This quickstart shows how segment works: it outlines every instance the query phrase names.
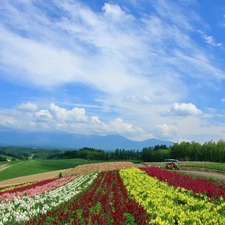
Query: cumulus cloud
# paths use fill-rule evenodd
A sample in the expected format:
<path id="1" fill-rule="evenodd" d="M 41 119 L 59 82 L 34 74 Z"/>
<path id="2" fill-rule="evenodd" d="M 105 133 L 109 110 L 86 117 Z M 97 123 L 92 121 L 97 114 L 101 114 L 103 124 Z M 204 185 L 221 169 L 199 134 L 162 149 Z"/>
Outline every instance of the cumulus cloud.
<path id="1" fill-rule="evenodd" d="M 156 125 L 155 129 L 154 127 L 154 131 L 155 135 L 159 138 L 163 138 L 164 139 L 166 138 L 173 139 L 173 137 L 177 135 L 177 129 L 174 125 L 170 125 L 170 126 L 166 124 L 161 124 L 163 125 Z"/>
<path id="2" fill-rule="evenodd" d="M 55 121 L 66 122 L 87 122 L 88 118 L 87 119 L 86 113 L 84 108 L 80 108 L 76 107 L 70 110 L 68 110 L 64 108 L 62 108 L 53 103 L 51 103 L 48 110 L 50 112 L 53 117 Z"/>
<path id="3" fill-rule="evenodd" d="M 195 106 L 194 104 L 190 103 L 185 103 L 177 104 L 179 103 L 174 103 L 170 109 L 165 113 L 161 113 L 168 116 L 182 117 L 193 116 L 197 116 L 202 115 L 202 111 Z"/>
<path id="4" fill-rule="evenodd" d="M 38 122 L 49 122 L 50 124 L 52 117 L 51 113 L 47 110 L 42 109 L 40 110 L 34 114 L 35 121 Z"/>
<path id="5" fill-rule="evenodd" d="M 37 111 L 38 108 L 36 104 L 28 102 L 26 103 L 21 103 L 17 108 L 22 111 L 33 112 Z"/>
<path id="6" fill-rule="evenodd" d="M 134 19 L 134 17 L 128 13 L 127 14 L 125 10 L 124 12 L 118 4 L 115 4 L 105 3 L 103 7 L 102 8 L 105 18 L 106 17 L 112 21 L 112 20 L 118 23 L 118 22 L 120 23 L 124 21 L 128 21 L 129 23 L 129 21 Z"/>
<path id="7" fill-rule="evenodd" d="M 88 116 L 84 108 L 75 107 L 71 109 L 62 108 L 54 103 L 52 103 L 45 109 L 38 109 L 37 105 L 29 102 L 20 104 L 20 106 L 15 109 L 9 110 L 0 110 L 0 128 L 9 128 L 24 131 L 57 131 L 73 133 L 90 134 L 98 134 L 102 135 L 113 134 L 117 133 L 127 137 L 134 138 L 149 136 L 144 130 L 129 123 L 124 122 L 122 118 L 116 118 L 107 122 L 102 122 L 98 116 Z"/>

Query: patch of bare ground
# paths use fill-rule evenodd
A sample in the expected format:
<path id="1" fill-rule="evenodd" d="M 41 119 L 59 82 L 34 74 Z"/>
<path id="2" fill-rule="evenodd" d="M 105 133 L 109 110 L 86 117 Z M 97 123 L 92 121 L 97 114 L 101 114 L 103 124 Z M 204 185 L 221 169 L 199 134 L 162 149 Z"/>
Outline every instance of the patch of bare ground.
<path id="1" fill-rule="evenodd" d="M 198 168 L 182 168 L 178 171 L 180 171 L 184 173 L 193 175 L 198 176 L 200 176 L 208 178 L 212 178 L 223 181 L 224 183 L 225 179 L 225 172 L 223 171 L 214 170 L 210 169 Z"/>
<path id="2" fill-rule="evenodd" d="M 74 175 L 81 175 L 87 173 L 89 173 L 97 171 L 101 172 L 104 171 L 116 170 L 120 169 L 136 167 L 132 162 L 107 162 L 105 163 L 100 163 L 88 164 L 76 166 L 76 167 L 66 171 L 63 174 L 63 176 Z"/>
<path id="3" fill-rule="evenodd" d="M 67 170 L 58 170 L 54 171 L 48 172 L 37 174 L 27 176 L 23 176 L 7 180 L 3 181 L 0 181 L 0 187 L 10 186 L 12 185 L 16 185 L 29 182 L 45 180 L 46 179 L 54 178 L 59 177 L 60 172 L 64 172 Z"/>

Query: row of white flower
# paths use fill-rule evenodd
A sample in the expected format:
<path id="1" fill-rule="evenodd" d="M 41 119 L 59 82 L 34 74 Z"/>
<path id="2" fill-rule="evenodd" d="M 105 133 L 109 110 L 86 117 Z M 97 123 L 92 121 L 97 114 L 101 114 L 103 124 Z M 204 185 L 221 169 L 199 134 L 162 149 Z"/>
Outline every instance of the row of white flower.
<path id="1" fill-rule="evenodd" d="M 81 192 L 92 183 L 94 179 L 99 175 L 96 171 L 95 173 L 87 174 L 80 176 L 76 178 L 70 182 L 60 187 L 48 192 L 32 197 L 23 196 L 22 198 L 16 198 L 12 201 L 6 202 L 0 204 L 0 225 L 17 224 L 17 223 L 29 221 L 32 218 L 40 214 L 44 214 L 62 203 L 67 201 L 75 196 Z"/>

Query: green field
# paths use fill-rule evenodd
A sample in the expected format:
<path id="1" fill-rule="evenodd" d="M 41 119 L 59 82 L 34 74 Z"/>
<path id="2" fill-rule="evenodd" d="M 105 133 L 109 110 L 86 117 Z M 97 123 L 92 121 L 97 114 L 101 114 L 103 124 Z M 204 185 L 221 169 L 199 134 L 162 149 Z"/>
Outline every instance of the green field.
<path id="1" fill-rule="evenodd" d="M 4 161 L 0 161 L 0 169 L 1 167 L 1 166 L 6 165 L 10 165 L 8 166 L 16 164 L 22 161 L 19 160 L 17 161 L 10 161 L 12 162 Z"/>
<path id="2" fill-rule="evenodd" d="M 11 160 L 13 158 L 15 158 L 7 155 L 1 154 L 0 155 L 1 157 L 5 157 L 6 159 Z M 17 158 L 17 160 L 18 160 L 18 159 Z"/>
<path id="3" fill-rule="evenodd" d="M 184 167 L 199 168 L 209 169 L 213 170 L 224 171 L 225 173 L 225 163 L 221 163 L 209 162 L 182 162 L 179 164 L 181 168 Z"/>
<path id="4" fill-rule="evenodd" d="M 80 159 L 75 158 L 77 159 L 72 159 L 52 160 L 34 160 L 26 161 L 6 162 L 1 162 L 0 165 L 10 165 L 8 168 L 0 172 L 0 181 L 1 181 L 18 177 L 23 176 L 35 174 L 57 170 L 62 170 L 76 167 L 77 165 L 93 163 L 99 162 L 103 162 L 101 161 L 97 161 Z"/>

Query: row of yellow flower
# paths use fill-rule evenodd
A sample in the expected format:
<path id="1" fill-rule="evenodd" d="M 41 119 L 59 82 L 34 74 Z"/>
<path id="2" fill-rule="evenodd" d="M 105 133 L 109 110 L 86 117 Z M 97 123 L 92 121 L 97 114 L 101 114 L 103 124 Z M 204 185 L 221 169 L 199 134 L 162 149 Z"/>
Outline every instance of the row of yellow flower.
<path id="1" fill-rule="evenodd" d="M 29 182 L 21 184 L 8 186 L 6 187 L 0 188 L 0 192 L 3 192 L 16 189 L 17 188 L 27 186 L 38 182 L 36 181 L 34 182 Z"/>
<path id="2" fill-rule="evenodd" d="M 196 197 L 195 198 L 193 193 L 182 188 L 175 188 L 171 186 L 164 182 L 162 182 L 153 177 L 148 176 L 145 172 L 137 168 L 133 168 L 129 169 L 124 169 L 120 170 L 120 174 L 127 189 L 129 194 L 139 203 L 143 206 L 150 215 L 152 224 L 163 225 L 175 224 L 184 225 L 192 225 L 196 224 L 200 225 L 215 224 L 225 224 L 225 201 L 221 198 L 215 202 L 211 201 L 207 196 L 203 195 Z"/>

